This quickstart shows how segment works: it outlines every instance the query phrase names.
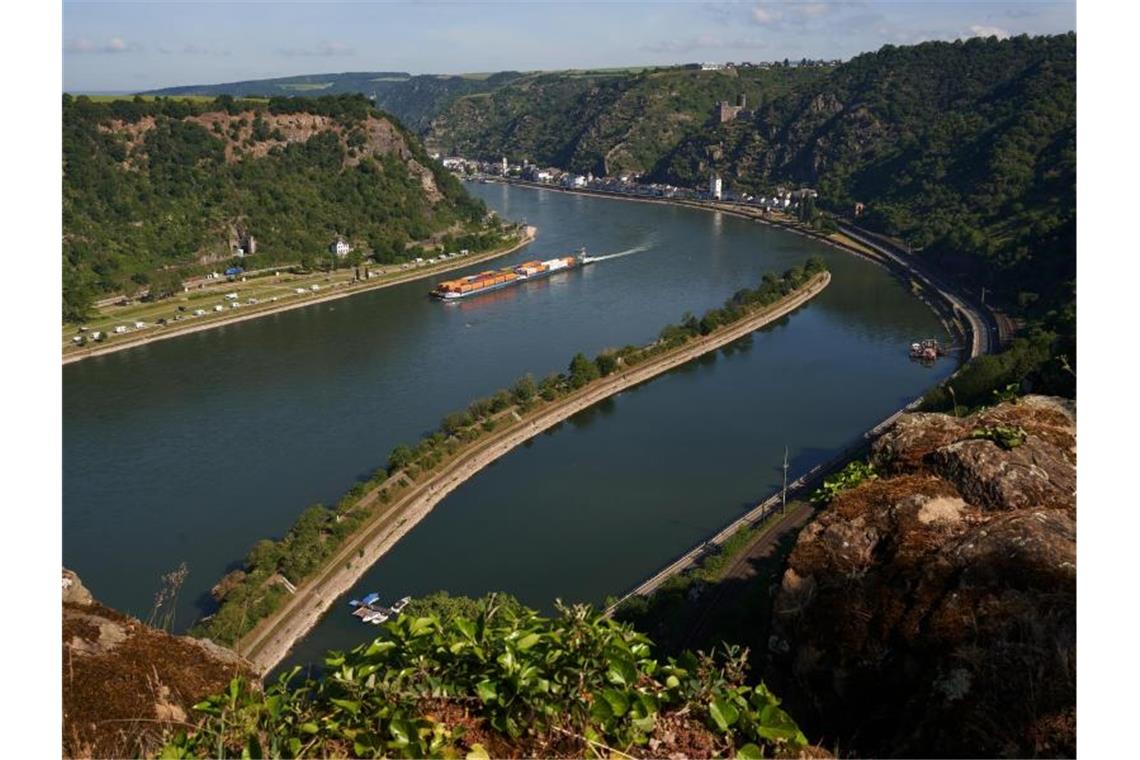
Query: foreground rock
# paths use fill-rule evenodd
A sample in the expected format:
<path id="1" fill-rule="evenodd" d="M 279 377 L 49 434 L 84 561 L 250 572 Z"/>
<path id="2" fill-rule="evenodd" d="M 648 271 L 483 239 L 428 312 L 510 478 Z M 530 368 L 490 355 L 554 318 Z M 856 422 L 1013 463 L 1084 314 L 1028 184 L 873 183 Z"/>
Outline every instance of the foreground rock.
<path id="1" fill-rule="evenodd" d="M 1075 408 L 1064 400 L 1032 396 L 963 419 L 931 414 L 906 415 L 876 442 L 871 458 L 881 477 L 840 494 L 798 538 L 777 596 L 770 649 L 790 707 L 810 735 L 818 731 L 835 742 L 840 754 L 899 756 L 1075 756 L 1076 598 Z"/>
<path id="2" fill-rule="evenodd" d="M 252 676 L 251 665 L 234 653 L 207 641 L 172 635 L 96 603 L 74 572 L 63 570 L 62 641 L 63 757 L 147 757 L 161 747 L 161 733 L 186 722 L 194 704 L 204 697 L 224 690 L 235 675 Z"/>

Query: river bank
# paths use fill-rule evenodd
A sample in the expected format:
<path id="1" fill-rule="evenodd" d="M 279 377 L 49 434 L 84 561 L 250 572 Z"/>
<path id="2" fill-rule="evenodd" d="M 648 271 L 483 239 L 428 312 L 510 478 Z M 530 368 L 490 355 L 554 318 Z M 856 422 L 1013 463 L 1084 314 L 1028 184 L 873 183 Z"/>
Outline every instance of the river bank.
<path id="1" fill-rule="evenodd" d="M 442 499 L 472 476 L 514 448 L 598 402 L 659 375 L 740 338 L 794 311 L 824 290 L 830 282 L 830 274 L 824 271 L 788 296 L 741 319 L 634 366 L 595 381 L 528 416 L 514 418 L 514 422 L 475 443 L 424 480 L 414 483 L 410 490 L 370 520 L 325 563 L 325 569 L 297 588 L 284 604 L 239 641 L 235 649 L 250 659 L 262 674 L 268 672 L 284 658 L 297 641 L 315 625 L 334 602 L 351 588 L 370 567 L 430 512 Z M 364 496 L 361 502 L 378 497 L 379 488 Z"/>
<path id="2" fill-rule="evenodd" d="M 295 309 L 303 308 L 425 278 L 511 254 L 530 244 L 537 237 L 537 227 L 526 226 L 522 239 L 505 248 L 479 254 L 467 256 L 404 273 L 382 275 L 374 281 L 368 280 L 344 284 L 341 290 L 288 303 L 266 303 L 244 307 L 240 313 L 227 312 L 220 318 L 205 317 L 203 322 L 185 326 L 152 326 L 146 335 L 115 338 L 115 342 L 70 350 L 65 349 L 62 359 L 64 365 L 96 356 L 105 355 L 156 342 L 255 319 Z"/>

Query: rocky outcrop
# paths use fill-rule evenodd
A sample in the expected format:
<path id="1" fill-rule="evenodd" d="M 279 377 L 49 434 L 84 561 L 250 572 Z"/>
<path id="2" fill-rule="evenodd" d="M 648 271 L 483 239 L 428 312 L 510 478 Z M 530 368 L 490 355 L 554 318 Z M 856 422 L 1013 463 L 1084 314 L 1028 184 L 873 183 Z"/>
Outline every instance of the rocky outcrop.
<path id="1" fill-rule="evenodd" d="M 874 444 L 871 459 L 881 477 L 839 494 L 801 534 L 791 554 L 775 604 L 771 657 L 792 711 L 808 730 L 836 742 L 842 754 L 898 756 L 1075 756 L 1076 593 L 1075 410 L 1070 401 L 1029 396 L 962 419 L 933 414 L 906 415 Z"/>
<path id="2" fill-rule="evenodd" d="M 161 745 L 162 733 L 192 719 L 192 706 L 208 695 L 223 691 L 234 676 L 253 677 L 249 663 L 229 650 L 206 640 L 171 635 L 97 603 L 74 572 L 64 569 L 63 574 L 62 639 L 63 757 L 124 757 L 151 756 Z"/>

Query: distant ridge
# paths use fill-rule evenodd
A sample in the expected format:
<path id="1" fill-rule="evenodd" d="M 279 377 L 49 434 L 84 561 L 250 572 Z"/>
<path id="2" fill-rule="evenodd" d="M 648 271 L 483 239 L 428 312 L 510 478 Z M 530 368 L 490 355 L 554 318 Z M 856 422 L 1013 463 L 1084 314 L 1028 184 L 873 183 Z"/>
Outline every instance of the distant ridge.
<path id="1" fill-rule="evenodd" d="M 362 94 L 372 99 L 377 107 L 395 116 L 403 123 L 417 132 L 425 131 L 434 117 L 457 97 L 488 92 L 523 76 L 520 72 L 508 71 L 490 74 L 416 75 L 399 71 L 374 71 L 313 74 L 222 83 L 178 86 L 144 91 L 142 95 L 175 96 L 200 95 L 208 96 L 231 95 L 235 97 Z"/>

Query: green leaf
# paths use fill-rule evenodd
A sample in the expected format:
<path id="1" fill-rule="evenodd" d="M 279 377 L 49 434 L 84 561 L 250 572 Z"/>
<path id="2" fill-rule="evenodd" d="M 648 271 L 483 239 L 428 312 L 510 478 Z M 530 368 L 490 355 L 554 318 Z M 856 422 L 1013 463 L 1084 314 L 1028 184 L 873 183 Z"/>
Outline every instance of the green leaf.
<path id="1" fill-rule="evenodd" d="M 490 756 L 485 748 L 480 744 L 477 743 L 472 745 L 470 750 L 466 756 L 466 760 L 489 760 Z"/>
<path id="2" fill-rule="evenodd" d="M 541 635 L 537 633 L 530 633 L 520 639 L 517 645 L 519 650 L 525 651 L 531 648 L 541 640 Z"/>
<path id="3" fill-rule="evenodd" d="M 714 698 L 709 707 L 710 714 L 716 724 L 721 732 L 727 732 L 739 717 L 739 713 L 736 707 L 729 702 L 720 698 Z"/>
<path id="4" fill-rule="evenodd" d="M 755 743 L 748 743 L 738 748 L 735 756 L 738 758 L 745 758 L 749 760 L 759 760 L 764 756 L 761 750 Z"/>
<path id="5" fill-rule="evenodd" d="M 612 683 L 625 686 L 632 686 L 636 683 L 637 677 L 636 667 L 631 659 L 619 652 L 611 652 L 608 658 L 609 667 L 607 671 L 607 677 Z"/>
<path id="6" fill-rule="evenodd" d="M 486 704 L 496 701 L 498 695 L 496 685 L 491 680 L 485 680 L 476 684 L 476 692 L 480 699 Z"/>
<path id="7" fill-rule="evenodd" d="M 590 706 L 590 715 L 592 720 L 597 723 L 605 726 L 612 720 L 614 716 L 612 708 L 607 700 L 603 699 L 595 699 Z"/>
<path id="8" fill-rule="evenodd" d="M 372 657 L 378 654 L 385 653 L 395 648 L 396 644 L 394 642 L 387 640 L 376 639 L 368 646 L 364 653 L 364 657 Z M 340 661 L 334 665 L 343 664 L 344 658 L 341 654 Z M 332 664 L 328 659 L 326 663 Z"/>
<path id="9" fill-rule="evenodd" d="M 434 618 L 430 617 L 421 617 L 413 620 L 410 627 L 410 632 L 413 637 L 417 637 L 425 635 L 429 633 L 434 629 L 436 622 Z"/>
<path id="10" fill-rule="evenodd" d="M 476 640 L 476 627 L 475 623 L 465 618 L 457 618 L 452 621 L 453 626 L 468 639 L 473 642 Z"/>
<path id="11" fill-rule="evenodd" d="M 603 698 L 607 702 L 615 717 L 621 717 L 629 710 L 629 700 L 623 692 L 612 688 L 608 688 L 602 691 Z"/>
<path id="12" fill-rule="evenodd" d="M 346 710 L 355 715 L 360 711 L 360 703 L 356 701 L 342 699 L 330 698 L 330 702 Z"/>
<path id="13" fill-rule="evenodd" d="M 310 734 L 317 734 L 319 729 L 317 724 L 313 722 L 307 722 L 302 724 L 297 728 L 302 732 Z"/>
<path id="14" fill-rule="evenodd" d="M 389 724 L 389 731 L 394 738 L 394 745 L 401 747 L 407 746 L 411 740 L 412 731 L 410 726 L 402 719 L 394 719 Z"/>

